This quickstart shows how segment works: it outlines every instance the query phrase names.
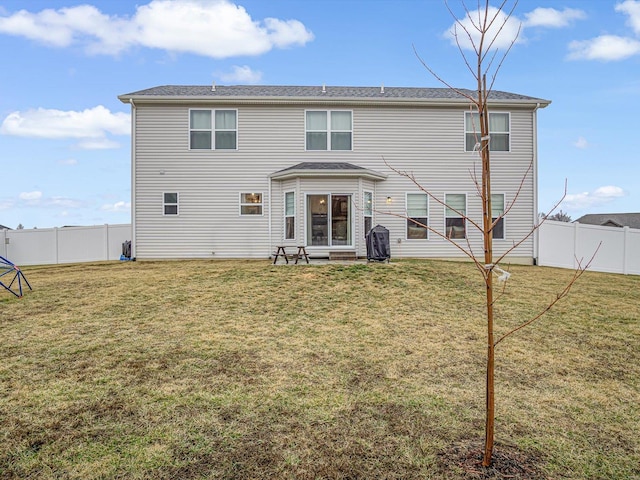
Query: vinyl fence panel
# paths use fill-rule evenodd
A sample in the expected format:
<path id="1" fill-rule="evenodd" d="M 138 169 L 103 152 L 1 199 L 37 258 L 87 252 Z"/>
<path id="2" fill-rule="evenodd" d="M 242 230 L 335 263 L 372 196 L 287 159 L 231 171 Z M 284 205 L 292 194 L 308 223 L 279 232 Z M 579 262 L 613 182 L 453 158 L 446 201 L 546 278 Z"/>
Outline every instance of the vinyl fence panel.
<path id="1" fill-rule="evenodd" d="M 580 264 L 584 266 L 597 251 L 589 269 L 593 271 L 627 274 L 640 274 L 640 230 L 634 229 L 591 225 L 585 224 L 547 221 L 541 225 L 538 234 L 539 246 L 538 265 L 565 268 L 577 268 Z"/>
<path id="2" fill-rule="evenodd" d="M 131 239 L 131 225 L 106 225 L 94 226 L 41 229 L 3 230 L 0 241 L 4 240 L 4 248 L 0 250 L 5 258 L 17 265 L 32 265 L 116 260 L 120 258 L 123 242 Z"/>

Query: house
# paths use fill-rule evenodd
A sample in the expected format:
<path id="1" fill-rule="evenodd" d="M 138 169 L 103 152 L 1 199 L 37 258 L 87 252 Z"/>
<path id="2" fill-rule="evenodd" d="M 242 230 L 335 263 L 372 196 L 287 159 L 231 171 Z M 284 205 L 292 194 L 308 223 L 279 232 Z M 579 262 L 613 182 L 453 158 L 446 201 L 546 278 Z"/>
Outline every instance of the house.
<path id="1" fill-rule="evenodd" d="M 618 227 L 625 227 L 625 226 L 636 229 L 640 229 L 640 213 L 612 213 L 608 214 L 587 214 L 574 221 L 577 223 L 594 225 Z"/>
<path id="2" fill-rule="evenodd" d="M 389 229 L 392 257 L 460 258 L 463 253 L 454 245 L 402 216 L 406 216 L 447 234 L 462 246 L 471 245 L 477 254 L 483 254 L 481 233 L 460 217 L 460 211 L 481 223 L 481 204 L 473 176 L 479 173 L 477 114 L 471 114 L 469 100 L 447 88 L 332 87 L 325 86 L 212 86 L 160 86 L 118 96 L 132 107 L 132 255 L 139 259 L 200 258 L 268 258 L 279 245 L 305 245 L 311 257 L 327 257 L 336 252 L 366 257 L 365 233 L 378 223 Z M 551 101 L 495 90 L 489 98 L 490 118 L 493 208 L 496 218 L 506 207 L 511 209 L 494 231 L 494 250 L 499 254 L 530 233 L 537 217 L 537 110 L 549 105 Z M 532 235 L 514 249 L 510 260 L 531 263 L 537 255 Z M 392 169 L 410 173 L 432 196 Z"/>

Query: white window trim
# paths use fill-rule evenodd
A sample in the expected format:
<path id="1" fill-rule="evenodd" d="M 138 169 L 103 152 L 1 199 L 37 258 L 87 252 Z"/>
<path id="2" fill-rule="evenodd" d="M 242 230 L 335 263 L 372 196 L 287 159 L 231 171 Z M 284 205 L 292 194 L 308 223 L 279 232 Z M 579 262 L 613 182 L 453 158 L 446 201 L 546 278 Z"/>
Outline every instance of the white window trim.
<path id="1" fill-rule="evenodd" d="M 500 242 L 501 241 L 505 241 L 507 238 L 507 222 L 506 215 L 502 217 L 503 225 L 503 238 L 497 238 L 493 237 L 493 239 Z M 503 208 L 506 209 L 507 205 L 506 203 L 507 199 L 506 194 L 501 192 L 497 192 L 499 193 L 492 193 L 492 195 L 501 195 L 503 198 Z M 493 214 L 492 216 L 492 223 L 493 221 Z M 503 215 L 504 215 L 504 209 L 503 211 Z"/>
<path id="2" fill-rule="evenodd" d="M 206 151 L 214 151 L 229 152 L 238 151 L 239 141 L 238 123 L 239 123 L 238 108 L 220 108 L 216 109 L 202 108 L 190 108 L 188 114 L 188 129 L 187 133 L 188 137 L 188 147 L 189 151 L 199 152 Z M 236 129 L 215 129 L 215 111 L 236 111 Z M 212 122 L 211 129 L 191 129 L 191 111 L 211 111 L 211 118 Z M 217 149 L 215 145 L 215 132 L 218 131 L 223 132 L 236 131 L 236 149 Z M 191 131 L 205 131 L 211 133 L 211 149 L 193 149 L 191 146 Z"/>
<path id="3" fill-rule="evenodd" d="M 239 207 L 238 213 L 240 217 L 259 217 L 264 216 L 265 203 L 264 198 L 264 193 L 259 191 L 242 191 L 238 193 Z M 242 196 L 247 194 L 252 194 L 256 195 L 256 194 L 260 195 L 261 201 L 260 203 L 242 203 Z M 242 206 L 261 206 L 261 214 L 242 214 Z"/>
<path id="4" fill-rule="evenodd" d="M 452 217 L 447 217 L 447 195 L 465 195 L 465 216 L 468 216 L 468 208 L 469 196 L 467 192 L 454 192 L 445 192 L 444 195 L 443 216 L 444 218 L 444 231 L 445 237 L 447 241 L 456 241 L 465 240 L 469 238 L 468 222 L 467 222 L 466 218 L 464 219 L 465 237 L 460 239 L 452 238 L 447 236 L 447 231 L 446 220 L 449 218 L 465 218 L 460 216 Z"/>
<path id="5" fill-rule="evenodd" d="M 407 223 L 410 217 L 408 210 L 408 196 L 414 194 L 421 194 L 425 196 L 427 201 L 427 226 L 430 227 L 431 218 L 429 214 L 430 204 L 429 200 L 429 196 L 423 192 L 405 192 L 405 215 L 407 218 Z M 408 233 L 408 226 L 406 222 L 404 227 L 405 233 L 405 241 L 416 242 L 414 241 L 422 242 L 426 241 L 430 239 L 430 234 L 428 227 L 427 229 L 427 239 L 413 239 L 409 238 Z"/>
<path id="6" fill-rule="evenodd" d="M 174 217 L 179 216 L 180 210 L 179 203 L 180 205 L 180 196 L 179 192 L 175 191 L 170 191 L 164 192 L 163 190 L 162 195 L 162 212 L 163 216 Z M 165 194 L 176 194 L 176 202 L 174 203 L 165 202 Z M 176 207 L 176 214 L 167 214 L 165 206 L 173 206 L 174 204 Z"/>
<path id="7" fill-rule="evenodd" d="M 364 229 L 364 218 L 371 217 L 371 224 L 373 229 L 374 225 L 374 192 L 370 190 L 363 190 L 363 221 L 362 225 Z M 370 194 L 371 198 L 371 213 L 367 215 L 366 209 L 367 211 L 366 202 L 366 194 Z M 367 233 L 366 231 L 363 234 L 363 238 Z"/>
<path id="8" fill-rule="evenodd" d="M 283 195 L 283 213 L 284 223 L 283 236 L 284 240 L 288 240 L 295 241 L 297 238 L 297 234 L 298 226 L 296 225 L 297 209 L 297 193 L 295 189 L 285 191 Z M 294 197 L 294 211 L 292 215 L 287 215 L 286 208 L 286 200 L 287 194 L 291 194 L 289 193 L 293 193 Z M 290 216 L 294 218 L 294 233 L 293 238 L 286 238 L 287 220 Z"/>
<path id="9" fill-rule="evenodd" d="M 500 150 L 490 150 L 490 152 L 495 153 L 510 153 L 512 150 L 512 138 L 511 111 L 493 111 L 495 112 L 488 111 L 490 117 L 493 113 L 502 114 L 508 114 L 508 132 L 494 132 L 500 134 L 509 134 L 509 141 L 508 150 L 504 151 Z M 467 153 L 476 153 L 478 150 L 466 150 L 466 139 L 467 133 L 475 133 L 480 135 L 479 126 L 477 132 L 471 131 L 467 132 L 466 127 L 466 118 L 467 114 L 474 113 L 478 113 L 466 110 L 463 115 L 463 150 Z M 489 134 L 490 136 L 492 132 L 490 130 Z"/>
<path id="10" fill-rule="evenodd" d="M 305 151 L 314 152 L 348 152 L 353 151 L 354 143 L 354 119 L 353 110 L 343 109 L 306 109 L 304 113 L 304 122 L 305 128 L 304 132 L 305 144 Z M 307 112 L 327 112 L 327 130 L 313 130 L 309 131 L 307 128 Z M 351 112 L 351 130 L 331 130 L 331 112 Z M 327 135 L 327 150 L 309 150 L 307 147 L 307 132 L 325 132 Z M 331 133 L 333 132 L 340 133 L 351 132 L 351 150 L 333 150 L 331 147 Z"/>

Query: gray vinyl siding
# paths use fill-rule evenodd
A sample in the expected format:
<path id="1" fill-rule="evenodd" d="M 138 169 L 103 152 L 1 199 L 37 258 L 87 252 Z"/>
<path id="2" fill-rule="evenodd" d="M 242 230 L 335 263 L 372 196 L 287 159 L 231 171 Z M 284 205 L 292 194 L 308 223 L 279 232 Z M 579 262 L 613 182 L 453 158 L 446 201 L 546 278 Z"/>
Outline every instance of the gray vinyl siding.
<path id="1" fill-rule="evenodd" d="M 363 190 L 374 191 L 374 225 L 381 224 L 390 229 L 392 257 L 461 257 L 460 251 L 431 232 L 428 240 L 406 240 L 406 221 L 392 214 L 404 215 L 406 192 L 420 192 L 411 181 L 393 172 L 384 162 L 383 158 L 394 168 L 412 173 L 420 183 L 438 198 L 444 200 L 445 193 L 467 193 L 468 214 L 481 223 L 481 205 L 470 173 L 475 169 L 480 176 L 480 160 L 477 154 L 464 151 L 464 108 L 404 107 L 366 107 L 344 104 L 344 109 L 353 110 L 353 151 L 305 151 L 305 111 L 309 105 L 224 105 L 238 110 L 237 150 L 189 150 L 189 108 L 217 108 L 213 105 L 163 105 L 138 103 L 135 119 L 135 180 L 136 254 L 138 258 L 267 258 L 280 243 L 303 245 L 305 238 L 305 193 L 348 193 L 360 204 Z M 511 203 L 534 155 L 532 110 L 499 109 L 511 113 L 511 152 L 491 152 L 493 192 L 505 194 L 507 206 Z M 376 181 L 360 178 L 301 178 L 271 181 L 268 175 L 301 162 L 333 162 L 349 163 L 388 175 L 386 180 Z M 533 224 L 533 169 L 526 178 L 517 203 L 506 219 L 506 239 L 493 242 L 498 255 L 529 232 Z M 296 240 L 284 241 L 284 191 L 296 191 Z M 263 216 L 239 216 L 239 195 L 242 191 L 263 193 Z M 353 208 L 355 248 L 359 255 L 366 255 L 361 209 Z M 179 192 L 179 215 L 165 217 L 162 213 L 162 192 Z M 429 204 L 429 225 L 444 231 L 444 207 L 431 198 Z M 529 238 L 512 255 L 527 258 L 533 257 L 533 243 Z M 482 253 L 481 236 L 468 224 L 468 234 L 477 255 Z M 330 249 L 315 248 L 316 255 L 327 255 Z"/>

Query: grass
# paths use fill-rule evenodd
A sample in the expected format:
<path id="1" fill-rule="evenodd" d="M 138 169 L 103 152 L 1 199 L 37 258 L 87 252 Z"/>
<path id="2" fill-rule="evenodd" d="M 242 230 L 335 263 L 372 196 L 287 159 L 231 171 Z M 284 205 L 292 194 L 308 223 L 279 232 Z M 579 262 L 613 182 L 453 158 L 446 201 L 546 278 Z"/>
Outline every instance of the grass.
<path id="1" fill-rule="evenodd" d="M 34 289 L 21 299 L 0 293 L 0 478 L 260 479 L 264 478 L 329 479 L 463 479 L 470 474 L 441 455 L 453 445 L 482 442 L 484 415 L 484 333 L 483 284 L 471 264 L 409 260 L 382 264 L 273 266 L 264 261 L 137 262 L 31 267 L 22 269 Z M 504 341 L 497 349 L 497 448 L 515 448 L 536 460 L 545 477 L 577 479 L 640 479 L 640 278 L 587 272 L 570 295 L 539 322 Z M 570 278 L 572 271 L 514 265 L 508 287 L 497 309 L 499 331 L 506 332 L 544 307 Z"/>

